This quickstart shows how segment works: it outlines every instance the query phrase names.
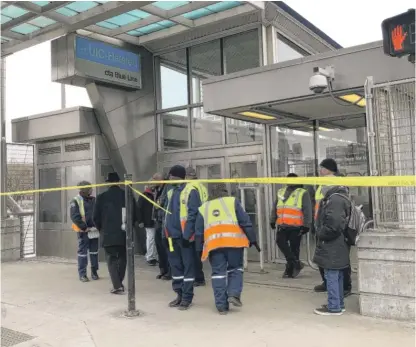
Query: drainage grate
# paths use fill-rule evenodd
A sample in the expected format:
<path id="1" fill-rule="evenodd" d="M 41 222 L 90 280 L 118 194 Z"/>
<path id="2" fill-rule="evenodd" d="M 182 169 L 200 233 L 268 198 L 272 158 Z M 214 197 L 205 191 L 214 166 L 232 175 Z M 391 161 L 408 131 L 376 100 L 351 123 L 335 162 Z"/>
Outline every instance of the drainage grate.
<path id="1" fill-rule="evenodd" d="M 1 327 L 1 346 L 3 347 L 7 347 L 14 346 L 23 342 L 28 341 L 34 339 L 34 336 L 31 336 L 24 333 Z"/>

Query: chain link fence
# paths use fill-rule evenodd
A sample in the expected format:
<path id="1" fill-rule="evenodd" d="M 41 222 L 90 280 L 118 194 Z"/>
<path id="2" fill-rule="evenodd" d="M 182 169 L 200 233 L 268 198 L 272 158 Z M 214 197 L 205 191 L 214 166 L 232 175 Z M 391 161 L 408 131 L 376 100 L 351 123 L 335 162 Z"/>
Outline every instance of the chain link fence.
<path id="1" fill-rule="evenodd" d="M 371 174 L 377 176 L 416 175 L 415 164 L 415 79 L 376 85 L 372 85 L 372 80 L 368 78 L 366 86 L 367 110 L 367 119 L 369 134 L 369 143 Z M 381 188 L 377 187 L 372 190 L 375 223 L 375 227 L 398 228 L 414 228 L 416 221 L 416 187 L 393 187 Z"/>
<path id="2" fill-rule="evenodd" d="M 34 146 L 27 144 L 21 144 L 7 143 L 7 163 L 6 186 L 7 192 L 16 192 L 35 189 L 34 170 Z M 7 210 L 8 214 L 18 216 L 20 220 L 21 240 L 21 256 L 24 257 L 35 255 L 35 225 L 34 221 L 35 197 L 34 193 L 26 194 L 19 193 L 8 196 L 7 205 Z"/>

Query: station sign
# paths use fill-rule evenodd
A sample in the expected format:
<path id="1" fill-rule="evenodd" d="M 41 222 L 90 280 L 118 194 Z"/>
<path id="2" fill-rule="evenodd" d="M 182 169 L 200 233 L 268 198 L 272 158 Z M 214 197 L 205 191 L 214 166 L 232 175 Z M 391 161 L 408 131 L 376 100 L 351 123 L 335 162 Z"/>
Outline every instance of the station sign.
<path id="1" fill-rule="evenodd" d="M 95 80 L 118 85 L 129 88 L 140 89 L 142 84 L 141 77 L 141 66 L 140 55 L 96 40 L 89 39 L 84 37 L 75 36 L 75 62 L 74 66 L 77 73 Z"/>

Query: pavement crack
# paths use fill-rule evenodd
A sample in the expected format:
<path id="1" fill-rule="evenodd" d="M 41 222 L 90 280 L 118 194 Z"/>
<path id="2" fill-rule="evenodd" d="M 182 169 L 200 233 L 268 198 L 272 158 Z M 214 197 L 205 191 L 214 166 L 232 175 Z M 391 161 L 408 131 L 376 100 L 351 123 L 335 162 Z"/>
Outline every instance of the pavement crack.
<path id="1" fill-rule="evenodd" d="M 89 335 L 95 347 L 97 347 L 97 345 L 91 332 L 89 329 L 88 325 L 87 325 L 86 321 L 82 320 L 82 322 L 85 326 L 85 328 L 86 328 Z"/>

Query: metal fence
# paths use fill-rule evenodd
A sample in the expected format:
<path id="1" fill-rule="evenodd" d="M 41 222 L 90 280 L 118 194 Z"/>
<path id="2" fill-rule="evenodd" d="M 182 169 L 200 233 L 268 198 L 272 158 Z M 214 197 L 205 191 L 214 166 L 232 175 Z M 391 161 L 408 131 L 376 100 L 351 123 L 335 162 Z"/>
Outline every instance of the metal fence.
<path id="1" fill-rule="evenodd" d="M 35 189 L 34 170 L 34 145 L 22 144 L 7 143 L 7 150 L 6 186 L 7 192 L 15 192 Z M 19 193 L 8 196 L 7 205 L 7 211 L 9 215 L 13 215 L 20 218 L 21 242 L 21 256 L 26 257 L 35 255 L 35 223 L 34 219 L 35 201 L 35 194 L 21 194 Z"/>
<path id="2" fill-rule="evenodd" d="M 371 174 L 376 176 L 415 175 L 415 79 L 376 85 L 373 84 L 372 78 L 368 78 L 366 84 L 367 116 L 367 123 L 369 134 L 369 145 Z M 388 187 L 386 188 L 376 188 L 372 189 L 373 206 L 375 227 L 400 228 L 414 228 L 416 221 L 416 187 Z"/>

